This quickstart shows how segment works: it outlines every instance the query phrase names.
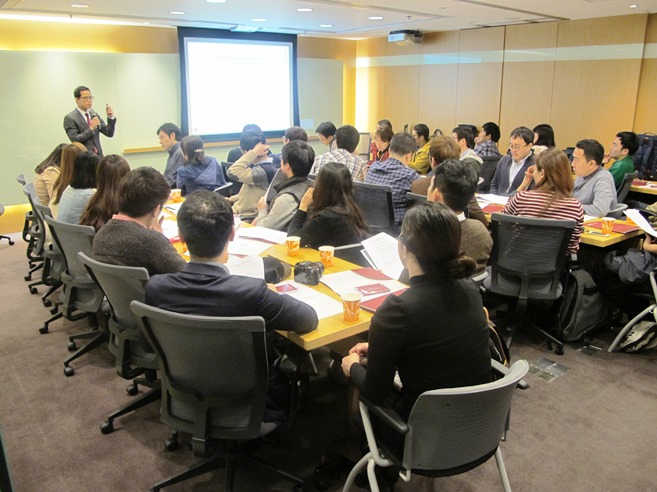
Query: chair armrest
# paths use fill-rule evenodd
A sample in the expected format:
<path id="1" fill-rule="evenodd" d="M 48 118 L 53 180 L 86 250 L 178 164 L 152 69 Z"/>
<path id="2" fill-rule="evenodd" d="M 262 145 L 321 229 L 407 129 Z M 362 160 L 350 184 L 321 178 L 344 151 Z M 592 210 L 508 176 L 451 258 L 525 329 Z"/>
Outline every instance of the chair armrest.
<path id="1" fill-rule="evenodd" d="M 376 404 L 361 394 L 360 400 L 368 409 L 371 412 L 381 419 L 383 422 L 398 433 L 403 435 L 409 432 L 409 427 L 404 421 L 392 408 Z"/>
<path id="2" fill-rule="evenodd" d="M 497 361 L 491 358 L 491 365 L 493 370 L 497 372 L 503 376 L 507 375 L 509 372 L 509 368 L 505 366 Z M 517 389 L 525 390 L 530 388 L 529 384 L 522 378 L 517 384 Z"/>

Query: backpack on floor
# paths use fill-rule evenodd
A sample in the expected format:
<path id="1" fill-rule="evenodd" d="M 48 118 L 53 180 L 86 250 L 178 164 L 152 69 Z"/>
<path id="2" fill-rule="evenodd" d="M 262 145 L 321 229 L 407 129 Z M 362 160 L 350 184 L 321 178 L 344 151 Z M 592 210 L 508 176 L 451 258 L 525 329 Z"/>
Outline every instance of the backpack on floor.
<path id="1" fill-rule="evenodd" d="M 557 338 L 564 341 L 574 341 L 583 338 L 588 332 L 606 323 L 608 315 L 608 307 L 591 276 L 586 270 L 575 267 L 568 274 L 567 282 L 558 313 Z"/>

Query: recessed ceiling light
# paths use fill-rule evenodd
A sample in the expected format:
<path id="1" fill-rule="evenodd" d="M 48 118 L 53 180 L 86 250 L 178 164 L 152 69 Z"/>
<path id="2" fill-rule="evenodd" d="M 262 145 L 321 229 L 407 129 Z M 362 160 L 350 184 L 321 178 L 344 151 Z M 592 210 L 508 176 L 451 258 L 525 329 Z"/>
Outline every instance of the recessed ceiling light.
<path id="1" fill-rule="evenodd" d="M 262 18 L 252 18 L 251 21 L 256 22 L 264 22 L 268 19 Z"/>
<path id="2" fill-rule="evenodd" d="M 226 3 L 227 0 L 206 0 L 207 3 Z"/>
<path id="3" fill-rule="evenodd" d="M 176 15 L 183 15 L 186 13 L 182 11 L 169 11 L 169 14 Z"/>
<path id="4" fill-rule="evenodd" d="M 331 24 L 320 24 L 320 27 L 325 28 L 329 28 L 334 26 Z"/>
<path id="5" fill-rule="evenodd" d="M 314 10 L 311 8 L 297 8 L 296 11 L 299 12 L 311 12 Z"/>
<path id="6" fill-rule="evenodd" d="M 79 4 L 75 3 L 70 5 L 72 6 L 70 7 L 77 8 L 87 8 L 90 6 L 87 4 Z"/>
<path id="7" fill-rule="evenodd" d="M 381 16 L 371 16 L 367 18 L 370 20 L 383 20 L 383 17 Z"/>
<path id="8" fill-rule="evenodd" d="M 638 6 L 635 4 L 631 4 L 629 8 L 635 8 Z"/>

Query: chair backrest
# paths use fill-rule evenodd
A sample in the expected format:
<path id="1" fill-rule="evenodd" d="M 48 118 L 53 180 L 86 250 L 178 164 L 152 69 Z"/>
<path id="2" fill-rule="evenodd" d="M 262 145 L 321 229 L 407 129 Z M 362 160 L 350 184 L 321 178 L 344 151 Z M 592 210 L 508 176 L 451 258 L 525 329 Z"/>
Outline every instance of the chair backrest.
<path id="1" fill-rule="evenodd" d="M 268 382 L 268 367 L 265 343 L 265 323 L 262 317 L 221 318 L 173 313 L 134 300 L 130 305 L 144 334 L 159 358 L 162 383 L 162 421 L 173 428 L 194 434 L 194 439 L 206 439 L 210 437 L 222 439 L 252 439 L 259 435 L 263 420 Z"/>
<path id="2" fill-rule="evenodd" d="M 633 180 L 637 178 L 639 172 L 635 171 L 633 173 L 629 173 L 625 174 L 624 178 L 617 191 L 617 201 L 619 204 L 624 202 L 630 190 Z"/>
<path id="3" fill-rule="evenodd" d="M 450 388 L 428 391 L 419 396 L 409 416 L 408 425 L 410 430 L 405 439 L 403 465 L 408 470 L 448 470 L 471 463 L 494 452 L 505 432 L 513 394 L 517 384 L 528 372 L 529 366 L 526 360 L 519 360 L 513 364 L 506 375 L 502 378 L 493 382 L 469 387 Z"/>
<path id="4" fill-rule="evenodd" d="M 81 251 L 78 255 L 79 259 L 86 268 L 89 274 L 97 283 L 109 302 L 114 320 L 125 329 L 130 329 L 140 333 L 137 323 L 130 307 L 132 300 L 144 301 L 145 284 L 150 278 L 147 270 L 142 267 L 133 267 L 114 265 L 98 262 Z"/>
<path id="5" fill-rule="evenodd" d="M 232 183 L 233 186 L 229 189 L 232 194 L 238 194 L 242 186 L 242 183 L 234 178 L 228 174 L 228 168 L 232 166 L 233 163 L 229 162 L 221 162 L 221 166 L 224 174 L 224 177 L 227 183 Z"/>
<path id="6" fill-rule="evenodd" d="M 606 216 L 618 219 L 622 218 L 624 216 L 624 212 L 628 207 L 628 205 L 624 203 L 618 203 L 616 207 L 610 210 L 609 211 Z"/>
<path id="7" fill-rule="evenodd" d="M 366 132 L 360 132 L 359 143 L 356 150 L 358 154 L 363 160 L 368 161 L 369 159 L 371 144 L 371 134 Z"/>
<path id="8" fill-rule="evenodd" d="M 226 182 L 225 184 L 218 187 L 212 191 L 218 193 L 227 198 L 231 196 L 231 189 L 233 185 L 234 184 L 230 182 Z"/>
<path id="9" fill-rule="evenodd" d="M 558 297 L 559 279 L 568 258 L 566 253 L 575 224 L 575 220 L 560 220 L 514 216 L 496 213 L 491 216 L 491 225 L 493 241 L 493 249 L 491 255 L 491 290 L 497 293 L 527 299 L 554 299 Z"/>
<path id="10" fill-rule="evenodd" d="M 373 233 L 381 232 L 392 228 L 394 224 L 394 213 L 392 197 L 392 188 L 387 185 L 377 185 L 358 182 L 353 182 L 353 195 L 356 202 L 359 206 L 366 222 L 371 229 Z"/>
<path id="11" fill-rule="evenodd" d="M 27 184 L 23 173 L 17 175 L 17 182 L 23 186 L 24 186 Z"/>
<path id="12" fill-rule="evenodd" d="M 27 249 L 31 249 L 37 256 L 41 256 L 45 244 L 46 236 L 45 231 L 47 229 L 42 217 L 41 222 L 37 219 L 37 223 L 36 227 L 32 226 L 29 231 L 30 237 L 30 243 Z M 32 217 L 37 217 L 37 214 L 35 205 L 41 203 L 35 191 L 33 183 L 29 183 L 23 186 L 23 191 L 30 205 L 32 212 Z"/>
<path id="13" fill-rule="evenodd" d="M 48 226 L 54 241 L 59 249 L 64 254 L 65 268 L 66 272 L 73 278 L 90 279 L 90 278 L 84 266 L 79 259 L 78 253 L 82 252 L 89 256 L 91 255 L 92 246 L 95 233 L 95 229 L 91 226 L 68 224 L 57 221 L 51 217 L 45 216 L 44 218 Z"/>
<path id="14" fill-rule="evenodd" d="M 501 157 L 491 156 L 482 157 L 483 162 L 480 168 L 479 176 L 484 180 L 479 183 L 477 190 L 480 193 L 488 193 L 490 189 L 490 184 L 494 176 L 496 169 L 498 163 Z"/>

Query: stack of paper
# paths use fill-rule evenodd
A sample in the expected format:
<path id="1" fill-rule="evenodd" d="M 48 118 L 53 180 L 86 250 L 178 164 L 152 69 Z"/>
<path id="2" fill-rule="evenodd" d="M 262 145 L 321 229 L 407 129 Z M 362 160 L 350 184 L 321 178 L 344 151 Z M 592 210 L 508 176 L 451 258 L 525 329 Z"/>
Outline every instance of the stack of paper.
<path id="1" fill-rule="evenodd" d="M 266 228 L 258 226 L 253 226 L 255 227 L 241 228 L 237 233 L 237 237 L 244 238 L 253 239 L 275 244 L 284 244 L 286 240 L 287 234 L 286 232 Z"/>
<path id="2" fill-rule="evenodd" d="M 250 256 L 242 257 L 231 255 L 229 255 L 226 266 L 231 274 L 255 278 L 260 279 L 264 279 L 264 266 L 262 258 L 258 256 Z"/>
<path id="3" fill-rule="evenodd" d="M 407 286 L 397 280 L 393 280 L 377 271 L 369 268 L 358 269 L 331 274 L 323 276 L 320 281 L 341 296 L 355 291 L 361 293 L 364 301 L 386 295 L 407 288 Z"/>
<path id="4" fill-rule="evenodd" d="M 374 268 L 379 270 L 392 279 L 398 279 L 403 269 L 403 265 L 399 257 L 397 240 L 385 233 L 379 233 L 371 238 L 361 241 L 365 249 L 363 254 L 368 261 Z"/>
<path id="5" fill-rule="evenodd" d="M 292 280 L 289 280 L 276 284 L 277 291 L 285 295 L 288 295 L 312 307 L 316 312 L 319 320 L 325 318 L 342 313 L 342 304 L 328 296 L 302 284 L 296 282 Z"/>

